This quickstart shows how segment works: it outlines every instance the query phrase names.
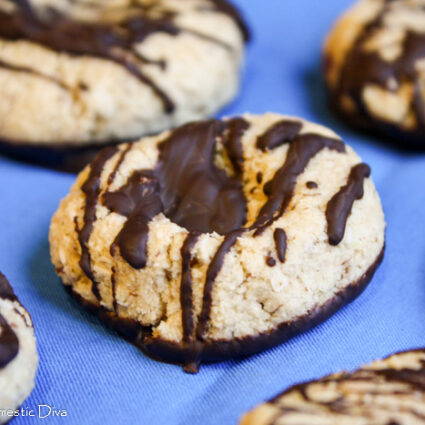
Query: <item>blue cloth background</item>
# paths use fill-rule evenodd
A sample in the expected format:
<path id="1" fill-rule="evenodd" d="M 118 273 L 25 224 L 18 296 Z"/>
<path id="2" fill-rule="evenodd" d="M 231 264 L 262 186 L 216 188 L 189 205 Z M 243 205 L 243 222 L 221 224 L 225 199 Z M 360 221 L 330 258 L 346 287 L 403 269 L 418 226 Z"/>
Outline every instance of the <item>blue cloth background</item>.
<path id="1" fill-rule="evenodd" d="M 149 359 L 86 312 L 65 293 L 50 263 L 47 237 L 50 219 L 60 199 L 67 194 L 74 176 L 19 163 L 0 156 L 0 269 L 8 276 L 21 300 L 31 313 L 35 324 L 40 361 L 35 390 L 23 406 L 33 408 L 40 403 L 68 410 L 68 418 L 45 418 L 44 423 L 181 425 L 186 424 L 235 424 L 243 412 L 292 384 L 341 369 L 350 369 L 395 351 L 425 345 L 425 272 L 424 268 L 425 248 L 425 155 L 402 153 L 373 139 L 352 131 L 341 124 L 328 112 L 324 100 L 320 77 L 320 53 L 323 39 L 332 22 L 350 4 L 351 0 L 238 0 L 249 22 L 255 36 L 248 49 L 244 83 L 238 99 L 221 113 L 229 115 L 248 111 L 258 113 L 273 111 L 301 116 L 332 127 L 372 166 L 373 176 L 382 200 L 388 225 L 386 255 L 383 263 L 363 295 L 324 324 L 311 331 L 267 352 L 245 359 L 204 366 L 196 376 L 186 375 L 180 367 L 158 363 Z M 35 423 L 41 419 L 17 418 L 15 425 Z"/>

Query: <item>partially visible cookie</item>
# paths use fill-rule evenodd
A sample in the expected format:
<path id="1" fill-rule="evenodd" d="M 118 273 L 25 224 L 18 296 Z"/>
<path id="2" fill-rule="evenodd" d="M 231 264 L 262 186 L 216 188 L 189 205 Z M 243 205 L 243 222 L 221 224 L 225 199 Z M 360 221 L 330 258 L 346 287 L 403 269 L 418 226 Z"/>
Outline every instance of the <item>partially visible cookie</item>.
<path id="1" fill-rule="evenodd" d="M 360 0 L 336 24 L 327 39 L 325 47 L 325 75 L 331 104 L 334 110 L 350 124 L 372 133 L 377 133 L 399 141 L 402 146 L 425 148 L 425 0 Z"/>
<path id="2" fill-rule="evenodd" d="M 383 255 L 385 234 L 385 222 L 380 200 L 370 175 L 371 169 L 332 130 L 300 119 L 277 114 L 247 115 L 230 119 L 195 122 L 138 142 L 107 148 L 83 171 L 53 217 L 50 230 L 51 257 L 63 284 L 84 304 L 97 311 L 104 321 L 123 333 L 149 355 L 166 361 L 182 363 L 187 371 L 196 372 L 201 362 L 252 354 L 275 345 L 319 323 L 360 294 L 370 280 Z"/>
<path id="3" fill-rule="evenodd" d="M 44 153 L 46 161 L 62 160 L 67 164 L 67 152 L 72 157 L 76 149 L 125 141 L 171 128 L 188 121 L 210 116 L 235 97 L 239 83 L 239 74 L 244 54 L 244 42 L 248 37 L 247 27 L 236 9 L 225 0 L 60 0 L 0 0 L 0 141 L 7 152 L 19 153 L 18 148 L 32 160 L 37 157 L 30 151 Z M 55 151 L 49 158 L 48 149 Z"/>
<path id="4" fill-rule="evenodd" d="M 6 414 L 7 410 L 14 410 L 18 408 L 30 394 L 34 386 L 34 382 L 38 363 L 38 358 L 33 326 L 29 313 L 25 309 L 20 303 L 14 293 L 12 288 L 4 275 L 0 272 L 0 414 L 0 423 L 4 423 L 12 418 Z"/>
<path id="5" fill-rule="evenodd" d="M 368 425 L 416 425 L 425 423 L 425 349 L 397 353 L 385 359 L 376 361 L 352 373 L 339 373 L 314 381 L 294 386 L 268 402 L 259 406 L 244 416 L 239 425 Z"/>

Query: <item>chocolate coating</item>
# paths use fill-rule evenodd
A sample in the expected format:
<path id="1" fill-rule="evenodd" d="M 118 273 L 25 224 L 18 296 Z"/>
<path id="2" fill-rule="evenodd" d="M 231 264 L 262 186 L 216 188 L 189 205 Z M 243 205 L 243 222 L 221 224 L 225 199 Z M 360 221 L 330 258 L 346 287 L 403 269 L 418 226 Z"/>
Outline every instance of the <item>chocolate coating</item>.
<path id="1" fill-rule="evenodd" d="M 226 137 L 222 134 L 226 128 L 218 121 L 209 121 L 185 125 L 174 131 L 160 146 L 160 159 L 155 170 L 141 170 L 133 174 L 125 185 L 115 192 L 107 192 L 103 198 L 104 205 L 111 210 L 127 217 L 127 221 L 117 238 L 117 243 L 124 258 L 135 268 L 143 268 L 146 263 L 146 246 L 148 234 L 148 222 L 161 211 L 174 222 L 192 232 L 206 232 L 215 231 L 220 234 L 226 234 L 243 226 L 246 218 L 246 201 L 242 191 L 242 186 L 238 178 L 228 176 L 214 164 L 213 157 L 217 137 Z M 227 132 L 229 138 L 239 139 L 239 132 Z M 233 141 L 224 143 L 233 147 L 237 142 Z M 236 154 L 235 165 L 240 164 Z"/>

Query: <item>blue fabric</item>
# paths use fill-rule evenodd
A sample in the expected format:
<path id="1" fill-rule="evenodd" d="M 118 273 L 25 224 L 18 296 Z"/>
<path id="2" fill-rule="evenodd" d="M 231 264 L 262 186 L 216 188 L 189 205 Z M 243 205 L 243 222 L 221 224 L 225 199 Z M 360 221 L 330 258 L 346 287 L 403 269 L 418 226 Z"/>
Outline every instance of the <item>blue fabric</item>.
<path id="1" fill-rule="evenodd" d="M 388 225 L 386 255 L 383 263 L 363 295 L 324 324 L 274 349 L 247 359 L 202 366 L 199 375 L 186 375 L 180 367 L 158 363 L 149 359 L 86 312 L 65 293 L 50 263 L 47 237 L 50 219 L 60 199 L 67 194 L 75 176 L 22 164 L 0 156 L 0 269 L 8 276 L 21 300 L 30 311 L 35 323 L 40 361 L 35 390 L 23 406 L 34 409 L 38 403 L 67 409 L 68 417 L 64 419 L 48 417 L 44 423 L 181 425 L 186 424 L 235 424 L 243 412 L 292 384 L 341 369 L 350 369 L 395 351 L 425 345 L 425 293 L 424 288 L 425 228 L 423 224 L 425 199 L 425 155 L 402 153 L 371 138 L 352 131 L 335 120 L 325 106 L 320 77 L 320 53 L 323 39 L 332 22 L 350 4 L 350 0 L 328 0 L 324 2 L 311 0 L 238 0 L 254 31 L 254 39 L 248 50 L 245 77 L 240 97 L 222 113 L 228 115 L 249 111 L 257 113 L 273 111 L 301 116 L 334 128 L 372 167 L 374 180 L 382 199 Z M 37 419 L 20 417 L 14 424 L 37 423 Z"/>

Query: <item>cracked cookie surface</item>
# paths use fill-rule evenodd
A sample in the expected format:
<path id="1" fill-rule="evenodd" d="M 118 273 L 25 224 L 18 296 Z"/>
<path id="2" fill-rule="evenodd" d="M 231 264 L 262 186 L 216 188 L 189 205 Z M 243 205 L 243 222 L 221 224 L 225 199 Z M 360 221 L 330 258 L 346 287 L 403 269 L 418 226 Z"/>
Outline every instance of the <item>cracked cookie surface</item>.
<path id="1" fill-rule="evenodd" d="M 357 296 L 369 281 L 383 254 L 385 222 L 380 201 L 370 176 L 370 168 L 330 129 L 298 119 L 275 114 L 266 114 L 261 116 L 247 115 L 222 121 L 214 120 L 190 123 L 171 132 L 106 149 L 79 175 L 70 193 L 61 203 L 51 222 L 50 239 L 52 260 L 65 286 L 87 306 L 97 311 L 106 322 L 119 330 L 153 357 L 184 364 L 187 371 L 196 371 L 200 361 L 215 360 L 257 352 L 279 343 L 327 318 L 340 307 Z"/>

